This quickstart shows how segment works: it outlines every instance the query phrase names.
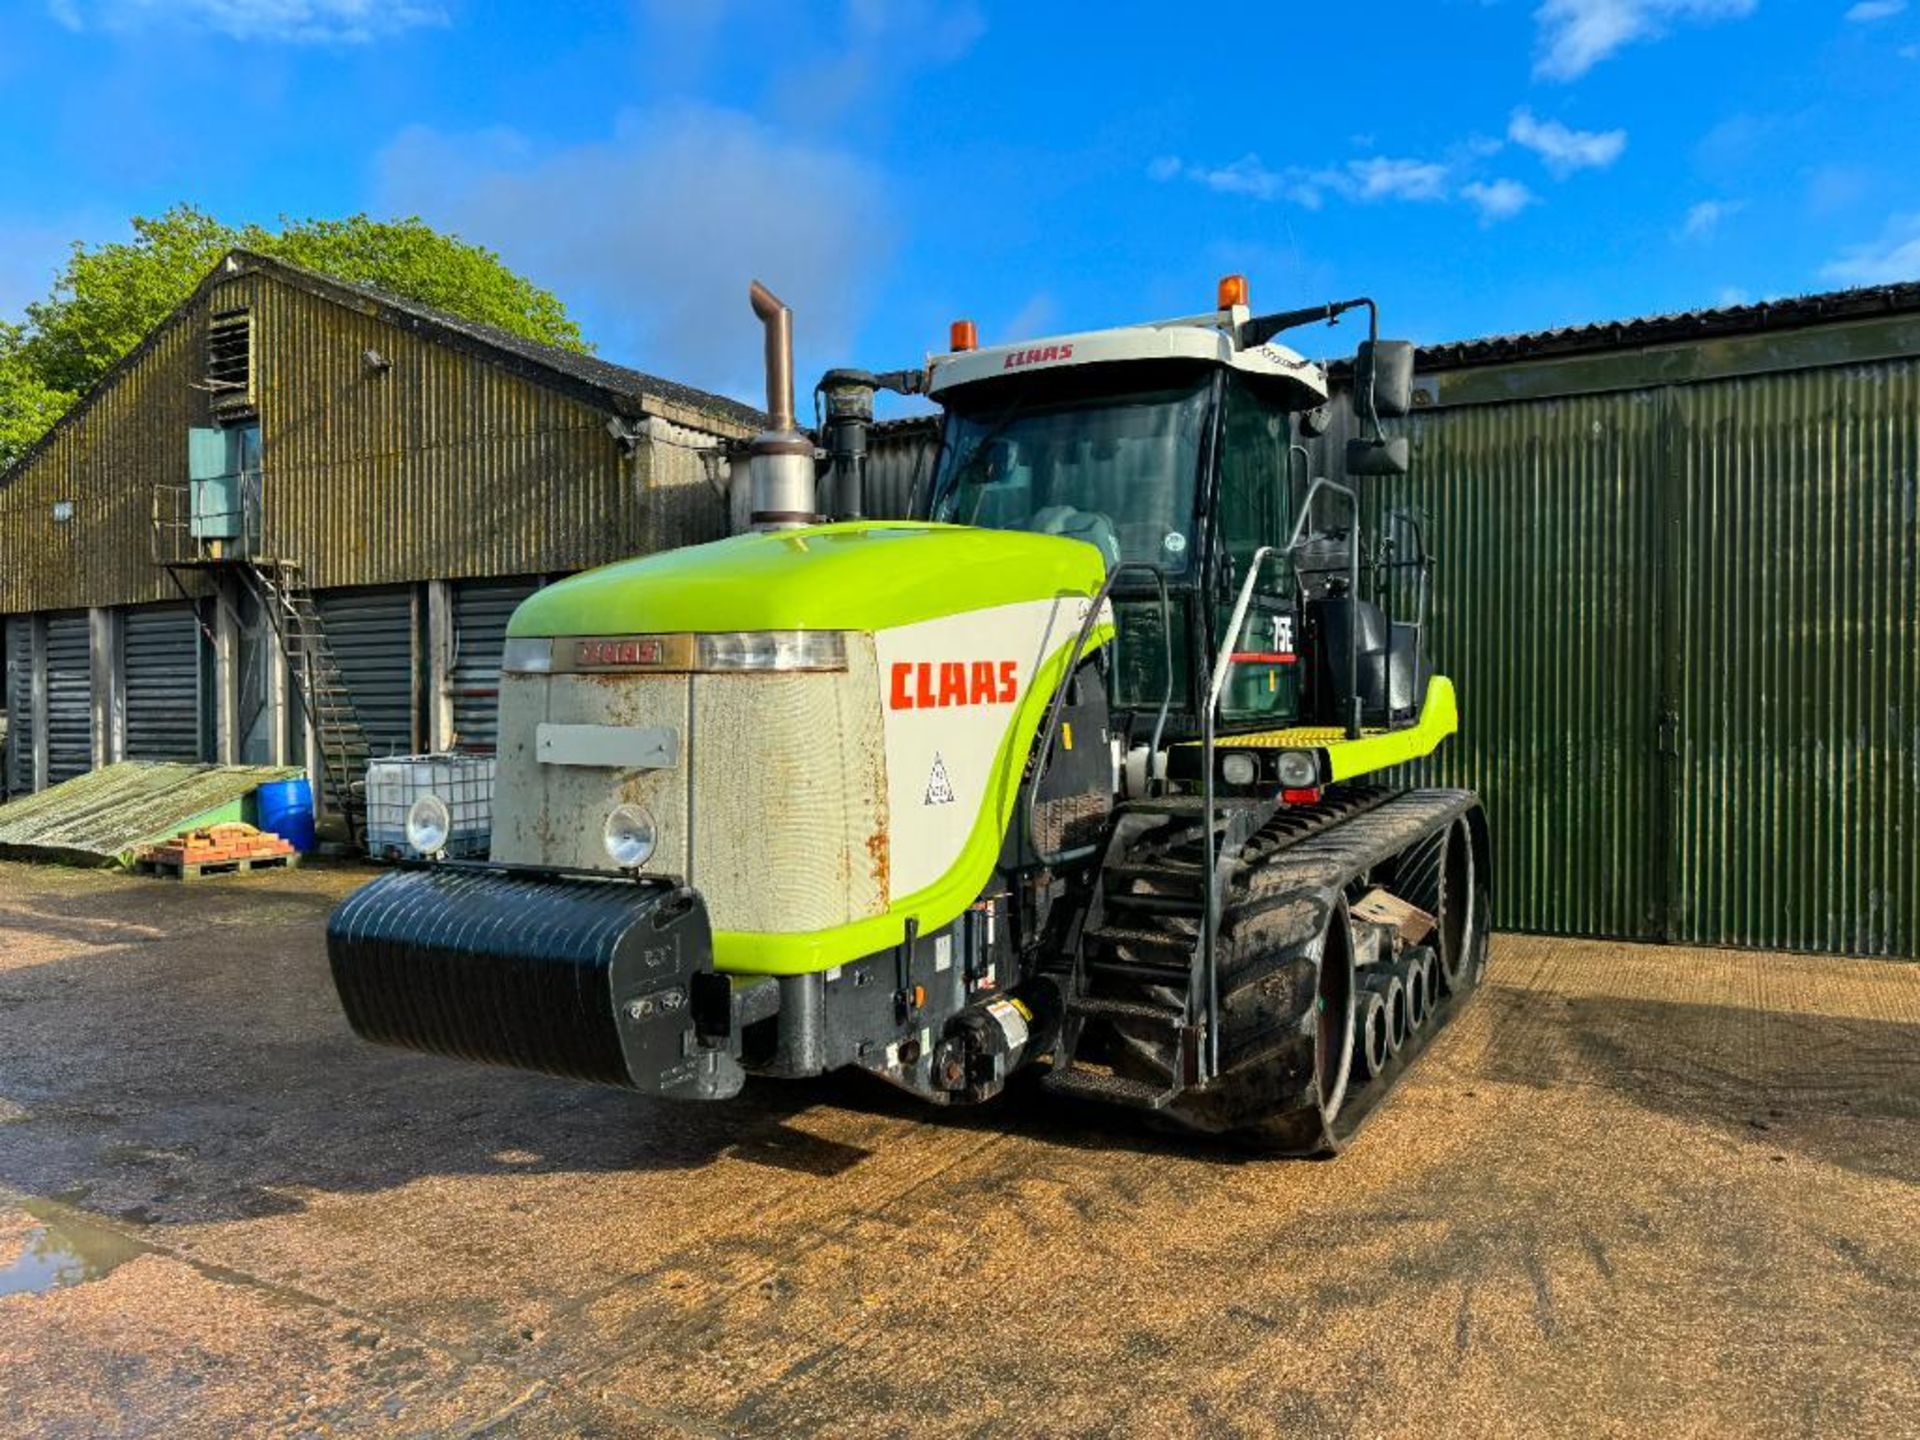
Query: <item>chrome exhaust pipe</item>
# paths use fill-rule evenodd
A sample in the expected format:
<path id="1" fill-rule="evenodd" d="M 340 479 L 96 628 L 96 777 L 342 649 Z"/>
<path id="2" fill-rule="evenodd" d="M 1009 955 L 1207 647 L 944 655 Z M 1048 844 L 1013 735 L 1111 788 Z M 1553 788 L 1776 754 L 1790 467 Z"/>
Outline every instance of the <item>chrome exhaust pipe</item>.
<path id="1" fill-rule="evenodd" d="M 764 326 L 767 406 L 771 421 L 770 429 L 756 437 L 749 448 L 750 524 L 753 529 L 792 528 L 817 522 L 815 446 L 811 438 L 795 429 L 791 309 L 756 279 L 749 286 L 750 305 Z"/>

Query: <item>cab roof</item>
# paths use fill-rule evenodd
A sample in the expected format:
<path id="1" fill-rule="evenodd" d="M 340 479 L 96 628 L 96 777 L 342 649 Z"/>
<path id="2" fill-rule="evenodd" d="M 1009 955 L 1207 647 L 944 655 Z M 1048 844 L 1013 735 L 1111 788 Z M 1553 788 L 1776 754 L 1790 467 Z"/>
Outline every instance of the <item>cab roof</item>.
<path id="1" fill-rule="evenodd" d="M 1243 306 L 1213 314 L 1049 337 L 934 356 L 929 362 L 928 394 L 942 398 L 961 387 L 1036 371 L 1147 362 L 1188 361 L 1229 367 L 1265 386 L 1284 392 L 1290 408 L 1313 408 L 1328 399 L 1328 385 L 1324 368 L 1287 348 L 1270 342 L 1242 347 L 1237 338 L 1248 317 Z"/>

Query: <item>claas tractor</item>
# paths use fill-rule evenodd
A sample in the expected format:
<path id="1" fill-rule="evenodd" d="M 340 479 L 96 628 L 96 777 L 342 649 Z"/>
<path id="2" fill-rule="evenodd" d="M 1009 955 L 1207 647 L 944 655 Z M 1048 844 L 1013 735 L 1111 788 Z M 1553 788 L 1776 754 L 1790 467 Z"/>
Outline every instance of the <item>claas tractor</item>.
<path id="1" fill-rule="evenodd" d="M 1397 785 L 1392 774 L 1456 732 L 1455 692 L 1426 654 L 1432 565 L 1420 516 L 1363 493 L 1371 478 L 1406 472 L 1409 442 L 1383 425 L 1412 405 L 1412 347 L 1381 339 L 1367 299 L 1255 317 L 1243 277 L 1230 276 L 1212 311 L 1151 323 L 983 348 L 966 321 L 921 369 L 828 372 L 811 433 L 794 422 L 790 311 L 756 281 L 749 298 L 765 327 L 770 425 L 744 456 L 745 528 L 726 539 L 628 560 L 551 584 L 518 607 L 505 646 L 490 858 L 416 863 L 385 873 L 340 904 L 328 926 L 332 972 L 350 1024 L 369 1040 L 693 1101 L 726 1099 L 755 1081 L 862 1069 L 937 1105 L 993 1101 L 1021 1071 L 1027 1102 L 1077 1096 L 1295 1155 L 1337 1152 L 1481 978 L 1488 941 L 1488 832 L 1472 792 Z M 939 442 L 904 519 L 866 519 L 865 473 L 876 392 L 927 396 L 944 412 Z M 1342 406 L 1330 404 L 1328 371 L 1273 338 L 1360 308 L 1370 317 Z M 1340 480 L 1312 475 L 1337 422 L 1347 438 Z"/>

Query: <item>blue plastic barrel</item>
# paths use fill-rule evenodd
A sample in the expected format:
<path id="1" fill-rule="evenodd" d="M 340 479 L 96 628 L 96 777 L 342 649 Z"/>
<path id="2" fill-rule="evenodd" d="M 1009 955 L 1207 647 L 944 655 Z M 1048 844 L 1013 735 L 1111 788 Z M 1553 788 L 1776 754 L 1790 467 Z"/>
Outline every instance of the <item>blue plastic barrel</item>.
<path id="1" fill-rule="evenodd" d="M 255 791 L 259 829 L 279 835 L 301 853 L 311 852 L 315 843 L 315 821 L 311 788 L 308 778 L 297 778 L 263 784 Z"/>

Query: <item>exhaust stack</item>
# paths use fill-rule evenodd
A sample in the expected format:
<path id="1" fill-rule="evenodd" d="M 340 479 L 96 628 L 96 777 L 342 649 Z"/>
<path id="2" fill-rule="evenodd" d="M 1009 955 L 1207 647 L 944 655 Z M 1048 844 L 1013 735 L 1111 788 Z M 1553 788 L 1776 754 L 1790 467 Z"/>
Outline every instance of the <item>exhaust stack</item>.
<path id="1" fill-rule="evenodd" d="M 793 388 L 792 311 L 758 280 L 752 281 L 749 292 L 751 307 L 764 326 L 767 403 L 772 428 L 755 438 L 749 449 L 750 523 L 752 529 L 792 528 L 817 522 L 815 451 L 812 439 L 795 429 Z"/>

